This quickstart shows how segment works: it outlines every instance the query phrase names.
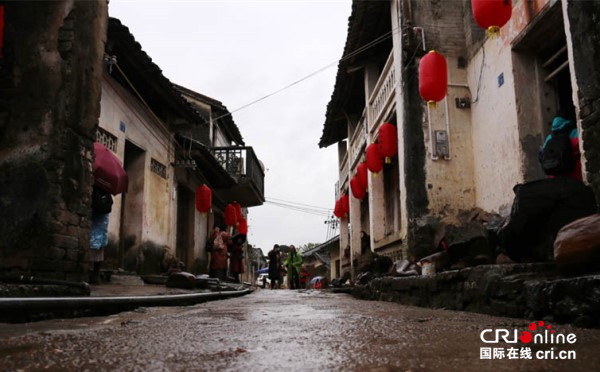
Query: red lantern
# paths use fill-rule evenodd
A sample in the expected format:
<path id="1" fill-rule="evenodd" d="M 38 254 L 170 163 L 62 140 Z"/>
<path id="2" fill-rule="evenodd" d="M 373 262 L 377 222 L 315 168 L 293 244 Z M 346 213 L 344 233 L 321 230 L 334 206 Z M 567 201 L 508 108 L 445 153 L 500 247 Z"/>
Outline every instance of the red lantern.
<path id="1" fill-rule="evenodd" d="M 237 224 L 237 220 L 236 209 L 234 205 L 232 204 L 228 204 L 225 208 L 224 213 L 225 221 L 227 226 L 233 226 Z"/>
<path id="2" fill-rule="evenodd" d="M 364 162 L 359 163 L 357 167 L 357 172 L 356 176 L 358 180 L 359 183 L 365 191 L 365 193 L 367 192 L 368 188 L 368 168 L 366 162 L 362 161 Z"/>
<path id="3" fill-rule="evenodd" d="M 239 223 L 244 217 L 242 211 L 241 205 L 238 202 L 234 201 L 235 202 L 231 203 L 234 207 L 236 212 L 236 222 Z"/>
<path id="4" fill-rule="evenodd" d="M 447 66 L 445 58 L 439 53 L 432 50 L 421 59 L 419 67 L 419 89 L 421 97 L 428 102 L 431 107 L 435 107 L 435 102 L 440 101 L 447 95 Z"/>
<path id="5" fill-rule="evenodd" d="M 341 205 L 341 209 L 343 217 L 347 217 L 350 213 L 349 195 L 346 193 L 342 195 L 340 199 Z"/>
<path id="6" fill-rule="evenodd" d="M 378 141 L 380 145 L 380 151 L 382 156 L 385 157 L 385 163 L 391 163 L 391 158 L 395 156 L 398 152 L 397 135 L 397 127 L 389 123 L 383 123 L 380 127 L 378 131 Z"/>
<path id="7" fill-rule="evenodd" d="M 0 60 L 2 57 L 3 41 L 4 21 L 4 6 L 2 5 L 0 5 Z"/>
<path id="8" fill-rule="evenodd" d="M 247 219 L 243 218 L 240 220 L 239 220 L 237 228 L 238 233 L 241 234 L 247 235 L 248 231 Z"/>
<path id="9" fill-rule="evenodd" d="M 369 170 L 376 175 L 383 169 L 383 158 L 381 155 L 379 145 L 376 143 L 372 143 L 367 147 L 366 152 L 366 163 Z"/>
<path id="10" fill-rule="evenodd" d="M 343 216 L 342 206 L 341 203 L 341 199 L 339 199 L 335 202 L 334 213 L 334 214 L 336 217 L 341 219 Z"/>
<path id="11" fill-rule="evenodd" d="M 365 189 L 361 184 L 359 178 L 358 180 L 358 175 L 355 175 L 350 181 L 350 185 L 351 191 L 354 197 L 357 199 L 361 200 L 365 197 L 366 193 Z"/>
<path id="12" fill-rule="evenodd" d="M 472 9 L 474 18 L 479 26 L 487 30 L 488 36 L 492 37 L 498 34 L 501 27 L 505 25 L 510 20 L 512 12 L 512 0 L 471 0 Z"/>
<path id="13" fill-rule="evenodd" d="M 204 184 L 196 189 L 196 209 L 201 213 L 206 213 L 210 212 L 211 206 L 211 198 L 212 194 L 211 189 Z"/>

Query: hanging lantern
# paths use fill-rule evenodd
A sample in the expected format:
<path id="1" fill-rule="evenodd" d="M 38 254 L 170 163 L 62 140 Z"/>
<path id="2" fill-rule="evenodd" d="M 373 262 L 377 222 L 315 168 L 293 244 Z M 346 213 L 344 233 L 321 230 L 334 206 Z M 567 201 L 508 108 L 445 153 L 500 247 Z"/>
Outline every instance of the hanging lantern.
<path id="1" fill-rule="evenodd" d="M 362 200 L 365 196 L 366 195 L 366 191 L 364 187 L 362 186 L 358 177 L 358 175 L 355 175 L 350 181 L 350 185 L 351 191 L 353 195 L 356 199 Z"/>
<path id="2" fill-rule="evenodd" d="M 357 167 L 357 172 L 356 176 L 360 185 L 361 185 L 365 192 L 365 194 L 368 190 L 368 168 L 366 162 L 362 161 L 364 162 L 359 163 Z"/>
<path id="3" fill-rule="evenodd" d="M 247 235 L 248 231 L 247 219 L 243 218 L 242 219 L 238 221 L 238 223 L 237 230 L 239 234 L 242 234 Z"/>
<path id="4" fill-rule="evenodd" d="M 237 223 L 236 207 L 232 204 L 228 204 L 225 208 L 224 213 L 225 221 L 227 226 L 235 226 Z"/>
<path id="5" fill-rule="evenodd" d="M 212 200 L 211 199 L 212 193 L 210 188 L 204 184 L 196 189 L 196 209 L 201 213 L 206 213 L 210 212 Z"/>
<path id="6" fill-rule="evenodd" d="M 349 195 L 346 193 L 345 193 L 341 196 L 340 200 L 341 204 L 342 212 L 343 217 L 348 217 L 350 213 L 350 206 Z"/>
<path id="7" fill-rule="evenodd" d="M 335 202 L 334 213 L 334 214 L 336 217 L 341 219 L 343 216 L 342 206 L 341 203 L 341 199 L 339 199 Z"/>
<path id="8" fill-rule="evenodd" d="M 234 201 L 235 202 L 231 203 L 234 207 L 236 212 L 236 224 L 244 218 L 242 211 L 241 205 L 238 202 Z"/>
<path id="9" fill-rule="evenodd" d="M 383 123 L 380 127 L 378 131 L 378 141 L 380 145 L 380 151 L 382 156 L 385 157 L 385 163 L 387 164 L 391 163 L 391 158 L 395 156 L 398 152 L 397 135 L 397 128 L 393 124 L 387 123 Z"/>
<path id="10" fill-rule="evenodd" d="M 421 59 L 419 67 L 419 91 L 422 98 L 427 101 L 430 107 L 435 107 L 435 103 L 444 99 L 447 93 L 447 66 L 445 58 L 439 53 L 432 50 Z"/>
<path id="11" fill-rule="evenodd" d="M 379 144 L 373 143 L 367 147 L 366 152 L 366 163 L 369 170 L 376 176 L 383 168 L 383 158 L 380 152 Z"/>
<path id="12" fill-rule="evenodd" d="M 478 25 L 484 29 L 486 29 L 489 37 L 495 37 L 499 32 L 500 28 L 506 24 L 510 20 L 512 12 L 512 0 L 471 0 L 472 9 L 474 18 Z"/>
<path id="13" fill-rule="evenodd" d="M 0 5 L 0 60 L 2 57 L 3 42 L 4 24 L 4 5 Z"/>

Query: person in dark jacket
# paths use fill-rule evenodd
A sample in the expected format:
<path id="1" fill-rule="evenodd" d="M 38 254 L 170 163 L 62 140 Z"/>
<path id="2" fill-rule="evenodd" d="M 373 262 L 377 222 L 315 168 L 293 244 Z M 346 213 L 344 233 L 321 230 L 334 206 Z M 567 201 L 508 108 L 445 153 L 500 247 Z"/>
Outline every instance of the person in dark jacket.
<path id="1" fill-rule="evenodd" d="M 240 274 L 243 274 L 245 272 L 244 267 L 244 248 L 243 246 L 246 240 L 246 235 L 242 234 L 237 234 L 228 243 L 228 249 L 230 257 L 230 272 L 236 283 L 240 283 Z"/>
<path id="2" fill-rule="evenodd" d="M 569 137 L 571 148 L 571 153 L 574 160 L 574 167 L 569 173 L 562 175 L 579 181 L 583 181 L 581 159 L 579 145 L 579 139 L 577 126 L 573 121 L 564 117 L 567 115 L 559 114 L 553 119 L 551 126 L 552 133 L 550 133 L 546 138 L 542 149 L 542 153 L 554 135 L 559 133 Z M 552 179 L 554 176 L 550 176 Z"/>
<path id="3" fill-rule="evenodd" d="M 281 284 L 281 269 L 279 245 L 275 244 L 273 248 L 268 254 L 269 262 L 269 273 L 270 285 L 271 289 L 280 288 Z"/>

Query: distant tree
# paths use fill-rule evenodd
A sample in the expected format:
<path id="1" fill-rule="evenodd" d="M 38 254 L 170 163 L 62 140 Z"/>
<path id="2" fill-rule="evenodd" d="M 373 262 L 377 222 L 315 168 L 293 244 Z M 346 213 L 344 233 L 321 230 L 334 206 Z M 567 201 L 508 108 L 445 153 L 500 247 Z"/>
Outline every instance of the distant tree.
<path id="1" fill-rule="evenodd" d="M 307 243 L 299 247 L 299 252 L 304 252 L 309 250 L 317 246 L 319 244 L 317 243 Z"/>

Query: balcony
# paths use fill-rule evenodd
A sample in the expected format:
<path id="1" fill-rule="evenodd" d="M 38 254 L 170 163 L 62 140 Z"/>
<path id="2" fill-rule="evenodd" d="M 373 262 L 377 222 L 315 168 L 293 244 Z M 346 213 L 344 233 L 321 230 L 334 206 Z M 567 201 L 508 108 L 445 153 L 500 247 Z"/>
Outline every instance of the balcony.
<path id="1" fill-rule="evenodd" d="M 228 189 L 222 190 L 224 197 L 231 201 L 236 201 L 244 207 L 258 206 L 263 204 L 265 200 L 264 195 L 264 170 L 262 165 L 256 156 L 252 147 L 217 147 L 211 148 L 211 152 L 217 161 L 229 175 L 237 181 L 237 184 Z"/>
<path id="2" fill-rule="evenodd" d="M 396 83 L 396 72 L 394 68 L 393 50 L 389 56 L 374 89 L 369 98 L 368 103 L 368 117 L 369 131 L 372 133 L 377 130 L 379 126 L 388 116 L 394 106 L 394 102 Z"/>
<path id="3" fill-rule="evenodd" d="M 355 169 L 366 147 L 367 141 L 368 136 L 366 130 L 367 126 L 367 122 L 366 111 L 363 111 L 361 118 L 352 135 L 349 142 L 349 151 L 350 157 L 349 168 L 352 172 Z"/>

